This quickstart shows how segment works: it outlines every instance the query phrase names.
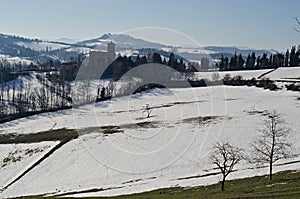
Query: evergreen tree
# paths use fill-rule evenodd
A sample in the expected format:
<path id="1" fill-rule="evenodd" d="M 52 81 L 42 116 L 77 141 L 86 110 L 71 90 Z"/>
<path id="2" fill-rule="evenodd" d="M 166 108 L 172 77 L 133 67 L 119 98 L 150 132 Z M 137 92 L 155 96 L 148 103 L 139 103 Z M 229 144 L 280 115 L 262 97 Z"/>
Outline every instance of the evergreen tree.
<path id="1" fill-rule="evenodd" d="M 233 55 L 231 58 L 229 64 L 229 68 L 230 70 L 234 70 L 237 69 L 237 55 L 235 51 L 234 57 Z"/>
<path id="2" fill-rule="evenodd" d="M 237 58 L 237 63 L 236 67 L 239 71 L 240 70 L 244 68 L 244 64 L 245 62 L 241 54 L 239 54 L 239 56 Z"/>
<path id="3" fill-rule="evenodd" d="M 274 62 L 273 57 L 274 59 L 273 54 L 270 54 L 269 61 L 269 65 L 272 69 L 274 66 Z M 275 62 L 276 62 L 276 61 L 275 60 Z M 276 63 L 275 64 L 276 66 Z"/>
<path id="4" fill-rule="evenodd" d="M 221 71 L 225 70 L 224 57 L 222 53 L 221 59 L 219 65 L 219 70 Z"/>
<path id="5" fill-rule="evenodd" d="M 161 64 L 162 62 L 162 60 L 160 54 L 155 52 L 154 54 L 153 52 L 153 59 L 152 57 L 153 63 L 157 63 Z"/>
<path id="6" fill-rule="evenodd" d="M 254 68 L 255 64 L 256 56 L 255 57 L 255 52 L 252 52 L 251 57 L 250 67 L 253 68 Z"/>
<path id="7" fill-rule="evenodd" d="M 162 64 L 167 65 L 166 57 L 165 59 L 164 57 Z"/>
<path id="8" fill-rule="evenodd" d="M 224 60 L 224 69 L 227 70 L 229 69 L 229 61 L 228 57 L 225 57 Z"/>
<path id="9" fill-rule="evenodd" d="M 251 59 L 250 54 L 248 54 L 245 64 L 245 68 L 247 69 L 251 69 Z"/>
<path id="10" fill-rule="evenodd" d="M 267 55 L 265 52 L 260 60 L 260 64 L 261 68 L 268 68 L 269 66 L 269 58 L 268 60 Z"/>
<path id="11" fill-rule="evenodd" d="M 140 64 L 140 60 L 141 62 L 140 56 L 138 55 L 135 62 L 136 66 L 139 66 Z"/>
<path id="12" fill-rule="evenodd" d="M 141 59 L 141 64 L 147 64 L 148 63 L 147 60 L 146 56 L 143 56 Z"/>
<path id="13" fill-rule="evenodd" d="M 284 55 L 280 53 L 276 53 L 278 54 L 274 54 L 273 57 L 272 66 L 273 68 L 280 67 L 284 66 L 284 60 L 285 62 L 284 57 Z"/>
<path id="14" fill-rule="evenodd" d="M 185 65 L 182 58 L 181 57 L 179 64 L 177 66 L 177 70 L 180 72 L 185 72 Z"/>
<path id="15" fill-rule="evenodd" d="M 175 68 L 175 63 L 176 65 L 175 60 L 175 58 L 173 53 L 171 53 L 169 57 L 168 66 L 172 67 L 170 68 Z"/>
<path id="16" fill-rule="evenodd" d="M 300 64 L 300 57 L 299 59 L 300 53 L 300 44 L 297 49 L 297 51 L 295 55 L 295 62 L 296 66 L 299 66 Z"/>
<path id="17" fill-rule="evenodd" d="M 284 62 L 284 66 L 287 67 L 289 66 L 289 55 L 290 57 L 289 49 L 287 49 L 285 56 Z"/>
<path id="18" fill-rule="evenodd" d="M 296 54 L 296 47 L 294 46 L 292 46 L 290 54 L 290 66 L 296 66 L 297 65 Z"/>
<path id="19" fill-rule="evenodd" d="M 254 68 L 259 69 L 261 68 L 261 59 L 259 55 L 257 58 L 256 65 L 256 67 Z"/>

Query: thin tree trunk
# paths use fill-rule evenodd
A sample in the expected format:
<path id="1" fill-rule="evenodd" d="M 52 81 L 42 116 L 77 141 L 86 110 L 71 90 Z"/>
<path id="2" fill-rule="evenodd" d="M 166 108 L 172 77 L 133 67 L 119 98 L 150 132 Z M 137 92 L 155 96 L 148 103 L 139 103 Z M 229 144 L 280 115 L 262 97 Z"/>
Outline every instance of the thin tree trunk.
<path id="1" fill-rule="evenodd" d="M 269 180 L 272 181 L 272 165 L 273 167 L 272 163 L 272 159 L 270 162 L 270 168 L 269 173 L 270 171 L 269 176 Z"/>
<path id="2" fill-rule="evenodd" d="M 225 189 L 224 190 L 225 186 L 225 176 L 223 176 L 223 179 L 221 185 L 221 191 L 224 191 Z"/>
<path id="3" fill-rule="evenodd" d="M 272 143 L 270 157 L 270 169 L 269 180 L 272 181 L 272 175 L 273 159 L 274 151 L 275 141 L 276 137 L 275 136 L 276 131 L 275 133 L 275 124 L 276 126 L 275 120 L 276 119 L 272 118 L 271 129 L 272 127 Z"/>

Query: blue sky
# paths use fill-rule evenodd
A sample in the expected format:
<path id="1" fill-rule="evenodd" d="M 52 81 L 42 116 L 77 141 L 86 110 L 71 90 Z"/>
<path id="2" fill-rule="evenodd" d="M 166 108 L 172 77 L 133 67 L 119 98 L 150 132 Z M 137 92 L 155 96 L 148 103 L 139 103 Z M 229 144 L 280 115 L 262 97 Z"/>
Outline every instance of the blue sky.
<path id="1" fill-rule="evenodd" d="M 297 25 L 293 18 L 295 16 L 300 16 L 300 0 L 294 0 L 192 0 L 76 0 L 0 0 L 1 5 L 0 18 L 0 32 L 7 34 L 15 34 L 32 38 L 55 39 L 64 37 L 76 39 L 86 39 L 98 37 L 107 32 L 116 33 L 122 32 L 129 29 L 145 27 L 159 27 L 173 29 L 188 35 L 202 45 L 243 46 L 270 49 L 276 49 L 284 51 L 292 45 L 296 45 L 300 44 L 300 35 L 296 33 L 293 29 Z"/>

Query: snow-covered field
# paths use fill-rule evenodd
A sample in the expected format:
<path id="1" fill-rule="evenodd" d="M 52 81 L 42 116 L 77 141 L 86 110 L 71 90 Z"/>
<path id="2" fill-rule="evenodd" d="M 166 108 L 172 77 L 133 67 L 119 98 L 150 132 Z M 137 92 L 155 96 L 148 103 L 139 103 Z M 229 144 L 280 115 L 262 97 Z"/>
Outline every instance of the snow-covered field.
<path id="1" fill-rule="evenodd" d="M 43 41 L 39 41 L 37 42 L 19 42 L 17 43 L 18 45 L 23 47 L 32 49 L 38 51 L 45 51 L 50 50 L 48 51 L 60 49 L 62 48 L 69 47 L 69 45 L 59 44 L 61 43 L 47 42 Z"/>
<path id="2" fill-rule="evenodd" d="M 1 188 L 3 187 L 15 179 L 15 177 L 21 174 L 37 160 L 46 153 L 54 146 L 56 142 L 39 142 L 41 143 L 21 144 L 0 144 L 0 155 L 1 159 L 0 166 L 0 178 Z"/>
<path id="3" fill-rule="evenodd" d="M 288 79 L 292 79 L 297 78 L 299 81 L 300 79 L 300 67 L 280 67 L 271 73 L 267 74 L 266 77 L 272 80 Z"/>
<path id="4" fill-rule="evenodd" d="M 219 79 L 221 79 L 226 76 L 225 75 L 229 74 L 231 76 L 229 77 L 242 76 L 244 80 L 245 79 L 251 80 L 250 79 L 254 78 L 258 79 L 258 77 L 263 78 L 268 78 L 271 80 L 279 80 L 296 79 L 300 80 L 300 67 L 280 67 L 275 70 L 273 69 L 249 70 L 233 71 L 222 71 L 202 72 L 198 72 L 194 75 L 198 78 L 204 78 L 209 80 L 213 80 L 213 77 L 216 73 L 219 74 Z"/>
<path id="5" fill-rule="evenodd" d="M 195 73 L 195 76 L 198 78 L 202 78 L 210 80 L 213 80 L 213 76 L 216 74 L 220 75 L 219 76 L 219 80 L 223 79 L 228 73 L 231 76 L 229 77 L 242 76 L 244 80 L 245 79 L 251 80 L 252 78 L 256 78 L 256 79 L 260 76 L 272 70 L 270 69 L 265 69 L 261 70 L 254 70 L 236 71 L 219 71 L 203 72 L 199 72 Z"/>
<path id="6" fill-rule="evenodd" d="M 295 154 L 300 154 L 300 127 L 299 123 L 300 107 L 299 93 L 284 90 L 270 91 L 253 87 L 216 86 L 212 87 L 177 89 L 156 89 L 147 92 L 125 97 L 115 98 L 110 101 L 100 102 L 96 104 L 83 106 L 75 109 L 43 114 L 17 120 L 0 125 L 0 134 L 25 134 L 64 128 L 77 129 L 80 137 L 67 143 L 12 185 L 0 193 L 0 197 L 11 197 L 42 194 L 55 195 L 65 194 L 78 197 L 89 196 L 120 195 L 151 190 L 164 187 L 177 186 L 194 186 L 215 183 L 220 180 L 220 176 L 212 174 L 217 172 L 207 157 L 214 142 L 218 140 L 227 140 L 247 150 L 250 142 L 257 134 L 266 113 L 275 109 L 284 114 L 288 124 L 291 128 Z M 253 165 L 243 162 L 229 178 L 240 178 L 268 173 L 267 168 L 253 169 Z M 281 163 L 297 162 L 289 164 L 281 164 L 274 167 L 275 171 L 291 169 L 300 169 L 299 156 L 295 158 L 281 161 Z M 147 103 L 152 108 L 151 117 L 147 119 L 143 110 Z M 0 169 L 0 175 L 8 176 L 15 171 Z M 3 156 L 15 150 L 8 144 Z M 6 184 L 1 180 L 1 188 Z M 0 146 L 5 148 L 6 144 Z"/>

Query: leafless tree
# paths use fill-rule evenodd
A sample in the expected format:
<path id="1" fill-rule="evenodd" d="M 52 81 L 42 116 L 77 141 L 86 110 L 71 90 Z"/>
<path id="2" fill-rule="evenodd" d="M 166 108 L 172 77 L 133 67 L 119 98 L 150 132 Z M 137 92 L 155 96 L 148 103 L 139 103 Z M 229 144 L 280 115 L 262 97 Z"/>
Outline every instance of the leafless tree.
<path id="1" fill-rule="evenodd" d="M 146 104 L 144 108 L 143 113 L 145 113 L 147 118 L 151 118 L 150 117 L 152 110 L 149 104 Z"/>
<path id="2" fill-rule="evenodd" d="M 274 110 L 269 114 L 267 119 L 264 120 L 262 128 L 258 137 L 255 138 L 251 144 L 252 151 L 251 156 L 250 162 L 262 164 L 266 163 L 269 164 L 269 180 L 272 181 L 272 174 L 273 166 L 274 162 L 284 158 L 290 157 L 292 143 L 289 141 L 290 129 L 287 127 L 286 122 L 283 118 L 283 115 Z"/>
<path id="3" fill-rule="evenodd" d="M 218 81 L 220 78 L 220 74 L 216 72 L 215 71 L 212 75 L 212 81 Z"/>
<path id="4" fill-rule="evenodd" d="M 224 189 L 226 178 L 230 173 L 234 171 L 234 166 L 235 166 L 244 158 L 243 155 L 243 149 L 236 147 L 232 145 L 228 142 L 216 142 L 213 147 L 211 153 L 210 158 L 213 164 L 214 164 L 220 169 L 222 176 L 221 187 L 221 191 L 224 191 Z"/>

